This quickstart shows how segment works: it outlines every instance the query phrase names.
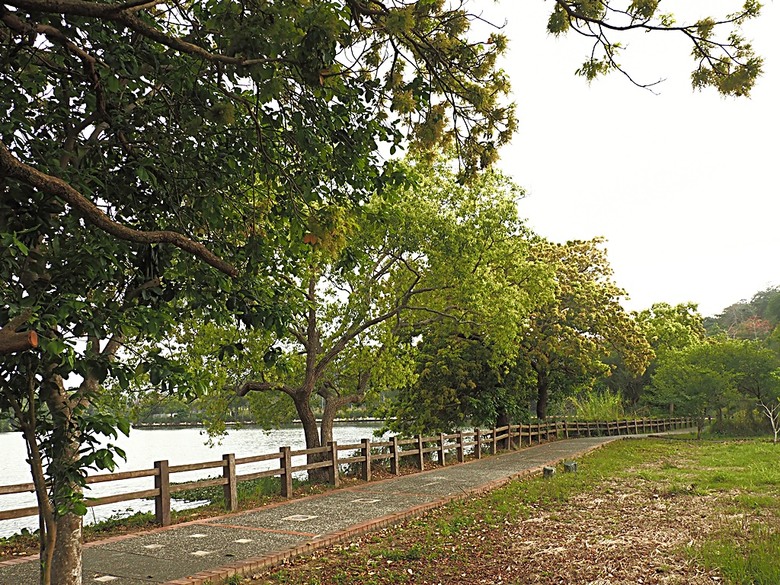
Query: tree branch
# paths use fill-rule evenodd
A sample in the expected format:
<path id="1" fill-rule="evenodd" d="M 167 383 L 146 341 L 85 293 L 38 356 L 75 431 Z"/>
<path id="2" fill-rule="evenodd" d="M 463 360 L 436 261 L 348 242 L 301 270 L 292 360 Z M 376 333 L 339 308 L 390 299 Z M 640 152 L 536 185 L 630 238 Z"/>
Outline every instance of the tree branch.
<path id="1" fill-rule="evenodd" d="M 182 53 L 202 58 L 210 62 L 230 65 L 245 66 L 283 61 L 278 58 L 267 58 L 249 59 L 242 57 L 233 57 L 211 52 L 198 45 L 169 34 L 150 25 L 132 13 L 159 4 L 155 1 L 116 4 L 92 2 L 81 0 L 6 0 L 6 4 L 26 11 L 77 16 L 108 20 L 121 24 L 143 36 Z"/>
<path id="2" fill-rule="evenodd" d="M 242 386 L 237 389 L 236 394 L 241 397 L 243 397 L 251 391 L 281 391 L 292 397 L 295 393 L 296 389 L 282 383 L 274 382 L 247 381 Z"/>
<path id="3" fill-rule="evenodd" d="M 171 244 L 200 259 L 220 271 L 235 278 L 239 274 L 236 268 L 216 255 L 202 244 L 191 239 L 178 232 L 164 230 L 156 231 L 146 231 L 130 228 L 113 220 L 95 205 L 63 180 L 44 173 L 16 159 L 4 144 L 0 141 L 0 178 L 9 177 L 30 185 L 51 196 L 60 198 L 72 206 L 86 222 L 121 240 L 147 244 L 158 243 Z"/>

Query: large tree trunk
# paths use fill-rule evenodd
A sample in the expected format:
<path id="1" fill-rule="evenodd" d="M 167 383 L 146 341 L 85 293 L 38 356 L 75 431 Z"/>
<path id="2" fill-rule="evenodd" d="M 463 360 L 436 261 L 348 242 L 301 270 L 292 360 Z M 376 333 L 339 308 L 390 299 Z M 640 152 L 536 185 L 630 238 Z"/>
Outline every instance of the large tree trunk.
<path id="1" fill-rule="evenodd" d="M 337 396 L 329 395 L 324 398 L 324 405 L 321 423 L 320 424 L 320 431 L 322 444 L 327 445 L 329 441 L 333 441 L 333 430 L 335 417 L 341 407 Z"/>
<path id="2" fill-rule="evenodd" d="M 546 372 L 537 371 L 537 400 L 536 411 L 538 419 L 545 419 L 547 415 L 549 396 L 549 378 Z"/>
<path id="3" fill-rule="evenodd" d="M 53 433 L 55 440 L 53 447 L 53 459 L 49 468 L 54 467 L 52 488 L 55 510 L 58 506 L 61 494 L 80 493 L 81 487 L 68 479 L 71 470 L 75 469 L 79 456 L 80 438 L 73 417 L 74 409 L 86 406 L 79 403 L 79 397 L 69 397 L 61 377 L 55 375 L 45 382 L 45 399 L 51 413 L 55 429 Z M 58 585 L 82 585 L 82 517 L 70 511 L 57 515 L 55 522 L 56 538 L 51 563 L 51 583 Z"/>
<path id="4" fill-rule="evenodd" d="M 321 443 L 319 430 L 316 418 L 310 406 L 310 392 L 303 391 L 294 397 L 295 406 L 303 427 L 305 440 L 307 449 L 314 449 L 325 445 L 328 443 Z M 319 468 L 308 471 L 308 479 L 313 482 L 318 483 L 324 483 L 328 481 L 329 475 L 327 468 Z M 307 456 L 307 464 L 317 463 L 327 459 L 328 453 L 323 454 L 311 454 Z"/>
<path id="5" fill-rule="evenodd" d="M 59 585 L 81 585 L 82 581 L 82 517 L 72 513 L 67 513 L 56 518 L 56 527 L 57 535 L 52 562 L 52 583 Z"/>

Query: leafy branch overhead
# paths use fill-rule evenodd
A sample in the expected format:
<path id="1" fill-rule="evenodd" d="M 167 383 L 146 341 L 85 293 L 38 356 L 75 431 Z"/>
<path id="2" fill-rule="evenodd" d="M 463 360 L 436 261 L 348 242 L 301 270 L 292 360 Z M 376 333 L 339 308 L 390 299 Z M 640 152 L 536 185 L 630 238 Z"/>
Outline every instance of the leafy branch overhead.
<path id="1" fill-rule="evenodd" d="M 607 0 L 557 0 L 548 22 L 548 32 L 558 36 L 572 31 L 593 41 L 591 54 L 576 73 L 590 80 L 612 71 L 619 71 L 640 87 L 650 87 L 658 83 L 641 84 L 635 81 L 618 60 L 623 44 L 614 38 L 633 31 L 648 32 L 669 32 L 683 35 L 690 43 L 695 66 L 691 76 L 694 88 L 714 87 L 724 95 L 747 96 L 761 72 L 763 60 L 755 54 L 751 44 L 740 32 L 740 28 L 746 21 L 759 16 L 761 5 L 757 0 L 747 0 L 738 11 L 718 19 L 708 16 L 687 24 L 678 24 L 673 14 L 661 12 L 660 0 L 633 0 L 627 5 Z"/>
<path id="2" fill-rule="evenodd" d="M 507 44 L 499 34 L 477 43 L 468 35 L 471 17 L 462 7 L 448 8 L 442 2 L 392 3 L 268 1 L 187 3 L 9 0 L 0 5 L 1 99 L 9 114 L 0 125 L 1 154 L 0 177 L 9 185 L 22 184 L 13 197 L 15 205 L 24 205 L 32 189 L 69 204 L 58 212 L 76 213 L 88 224 L 130 241 L 170 242 L 233 276 L 237 269 L 212 258 L 199 247 L 219 248 L 215 233 L 207 228 L 226 205 L 239 205 L 245 188 L 260 183 L 289 195 L 273 213 L 296 216 L 312 201 L 364 201 L 381 177 L 380 142 L 397 149 L 410 143 L 429 152 L 453 143 L 468 174 L 495 162 L 498 148 L 509 140 L 515 128 L 513 107 L 505 101 L 510 85 L 495 61 Z"/>

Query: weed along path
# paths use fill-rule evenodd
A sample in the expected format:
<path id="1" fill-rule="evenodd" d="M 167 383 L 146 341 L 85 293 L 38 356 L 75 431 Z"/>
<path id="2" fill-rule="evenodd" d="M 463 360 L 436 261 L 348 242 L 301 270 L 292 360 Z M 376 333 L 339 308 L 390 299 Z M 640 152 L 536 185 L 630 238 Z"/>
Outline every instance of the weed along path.
<path id="1" fill-rule="evenodd" d="M 136 585 L 153 583 L 217 585 L 234 576 L 248 574 L 279 564 L 287 559 L 391 525 L 466 496 L 490 490 L 522 475 L 541 472 L 542 468 L 577 458 L 590 451 L 623 437 L 596 437 L 560 440 L 455 465 L 440 467 L 427 471 L 330 491 L 253 510 L 200 520 L 87 544 L 84 549 L 84 583 L 110 583 L 114 585 Z M 37 557 L 26 557 L 0 563 L 0 584 L 37 583 Z M 559 464 L 558 474 L 564 470 Z"/>

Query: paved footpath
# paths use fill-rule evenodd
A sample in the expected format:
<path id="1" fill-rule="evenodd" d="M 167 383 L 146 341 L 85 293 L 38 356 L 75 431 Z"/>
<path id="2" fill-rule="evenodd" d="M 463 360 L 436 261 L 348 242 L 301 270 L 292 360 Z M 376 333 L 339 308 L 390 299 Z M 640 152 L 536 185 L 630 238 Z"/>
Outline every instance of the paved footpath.
<path id="1" fill-rule="evenodd" d="M 363 534 L 369 531 L 422 513 L 452 500 L 491 489 L 517 477 L 541 471 L 543 466 L 573 459 L 622 437 L 595 437 L 561 440 L 460 464 L 337 490 L 241 512 L 109 539 L 84 545 L 83 584 L 108 583 L 115 585 L 165 584 L 172 585 L 217 585 L 233 574 L 245 574 L 278 564 L 284 559 Z M 0 563 L 0 585 L 33 585 L 38 582 L 37 556 Z"/>

